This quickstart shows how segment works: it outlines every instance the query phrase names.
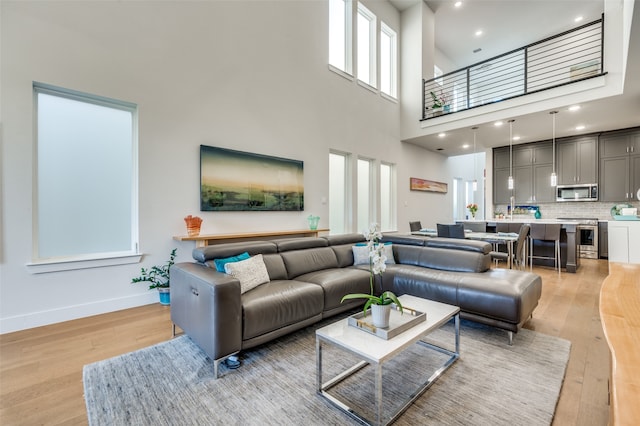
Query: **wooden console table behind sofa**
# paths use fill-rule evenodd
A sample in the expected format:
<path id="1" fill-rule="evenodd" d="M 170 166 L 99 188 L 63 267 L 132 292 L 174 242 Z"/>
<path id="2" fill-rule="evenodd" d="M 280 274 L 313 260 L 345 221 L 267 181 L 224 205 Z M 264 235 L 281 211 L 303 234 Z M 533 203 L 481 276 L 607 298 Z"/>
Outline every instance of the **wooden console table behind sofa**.
<path id="1" fill-rule="evenodd" d="M 313 230 L 307 229 L 305 230 L 269 231 L 267 232 L 242 233 L 232 234 L 216 234 L 192 236 L 174 236 L 173 239 L 179 241 L 195 241 L 197 248 L 215 244 L 247 240 L 255 240 L 272 239 L 275 237 L 318 237 L 320 233 L 328 232 L 330 229 L 319 229 Z"/>

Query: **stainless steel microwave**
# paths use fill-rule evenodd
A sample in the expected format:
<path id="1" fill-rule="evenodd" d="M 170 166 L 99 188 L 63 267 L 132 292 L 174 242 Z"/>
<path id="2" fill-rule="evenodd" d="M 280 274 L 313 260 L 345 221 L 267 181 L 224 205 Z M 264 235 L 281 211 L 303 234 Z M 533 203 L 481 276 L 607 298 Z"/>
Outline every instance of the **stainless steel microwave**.
<path id="1" fill-rule="evenodd" d="M 582 185 L 557 185 L 557 201 L 598 201 L 598 184 L 584 184 Z"/>

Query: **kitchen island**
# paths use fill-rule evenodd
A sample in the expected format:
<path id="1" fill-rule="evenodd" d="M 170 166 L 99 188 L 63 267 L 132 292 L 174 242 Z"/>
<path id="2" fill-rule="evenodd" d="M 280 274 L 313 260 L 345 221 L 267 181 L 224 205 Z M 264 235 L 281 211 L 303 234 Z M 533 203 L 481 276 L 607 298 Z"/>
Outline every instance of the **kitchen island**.
<path id="1" fill-rule="evenodd" d="M 512 219 L 497 219 L 481 221 L 479 220 L 472 220 L 456 221 L 459 223 L 485 223 L 487 232 L 498 232 L 498 224 L 506 224 L 507 228 L 507 232 L 518 232 L 522 223 L 530 224 L 534 223 L 545 224 L 555 224 L 559 223 L 562 225 L 560 238 L 561 256 L 561 265 L 570 273 L 575 273 L 579 267 L 580 258 L 579 256 L 580 234 L 576 231 L 580 222 L 576 221 L 547 219 L 537 219 L 527 216 L 517 216 Z M 553 257 L 554 249 L 554 242 L 536 241 L 534 248 L 536 255 Z M 553 267 L 553 260 L 541 259 L 534 259 L 534 264 Z"/>

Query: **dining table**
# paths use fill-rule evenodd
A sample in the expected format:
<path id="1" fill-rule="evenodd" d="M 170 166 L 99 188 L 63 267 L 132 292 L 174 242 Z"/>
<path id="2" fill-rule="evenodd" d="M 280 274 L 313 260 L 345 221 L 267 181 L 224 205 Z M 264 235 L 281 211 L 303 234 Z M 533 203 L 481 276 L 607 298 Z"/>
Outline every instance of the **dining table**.
<path id="1" fill-rule="evenodd" d="M 518 233 L 502 232 L 498 232 L 494 233 L 490 232 L 477 232 L 465 230 L 465 239 L 478 240 L 488 242 L 494 245 L 505 244 L 507 248 L 507 267 L 511 270 L 513 267 L 513 262 L 514 244 L 518 239 Z M 427 237 L 437 237 L 437 230 L 426 228 L 418 231 L 411 232 L 412 235 Z"/>

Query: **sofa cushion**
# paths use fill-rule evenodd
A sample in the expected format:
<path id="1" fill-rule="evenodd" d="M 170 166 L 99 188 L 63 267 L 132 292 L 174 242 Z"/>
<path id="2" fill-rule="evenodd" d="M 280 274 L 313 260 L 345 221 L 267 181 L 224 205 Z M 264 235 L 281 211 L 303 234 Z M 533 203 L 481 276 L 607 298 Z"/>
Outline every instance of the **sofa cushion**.
<path id="1" fill-rule="evenodd" d="M 270 281 L 269 277 L 262 255 L 259 254 L 246 260 L 228 263 L 225 266 L 225 272 L 235 278 L 240 282 L 241 290 L 241 294 L 245 293 L 250 290 L 260 285 Z"/>
<path id="2" fill-rule="evenodd" d="M 460 281 L 462 274 L 455 272 L 443 271 L 410 265 L 394 265 L 389 268 L 393 271 L 393 282 L 392 291 L 398 295 L 407 294 L 456 306 L 458 306 L 457 295 L 458 282 Z"/>
<path id="3" fill-rule="evenodd" d="M 338 262 L 334 251 L 328 247 L 308 249 L 284 252 L 280 254 L 287 270 L 288 278 L 292 279 L 307 273 L 320 270 L 338 268 Z"/>
<path id="4" fill-rule="evenodd" d="M 490 269 L 491 262 L 491 258 L 489 254 L 484 254 L 480 252 L 461 250 L 451 251 L 453 250 L 442 248 L 422 247 L 410 246 L 395 244 L 395 248 L 396 262 L 398 263 L 424 267 L 432 269 L 456 272 L 484 272 Z"/>
<path id="5" fill-rule="evenodd" d="M 338 268 L 321 270 L 308 273 L 297 277 L 296 280 L 303 281 L 316 284 L 322 288 L 324 296 L 324 310 L 327 311 L 341 306 L 341 301 L 343 296 L 350 293 L 370 293 L 370 273 L 366 270 L 354 267 L 352 268 Z M 380 294 L 381 290 L 378 284 L 378 288 L 374 290 L 376 294 Z M 364 304 L 364 298 L 360 304 Z"/>
<path id="6" fill-rule="evenodd" d="M 540 276 L 531 272 L 502 269 L 494 269 L 484 273 L 462 274 L 458 287 L 458 306 L 466 312 L 515 324 L 523 323 L 536 306 L 541 295 L 542 283 Z"/>
<path id="7" fill-rule="evenodd" d="M 195 248 L 192 252 L 192 256 L 197 262 L 204 263 L 217 258 L 223 258 L 237 255 L 244 252 L 247 252 L 251 255 L 262 254 L 277 253 L 277 247 L 273 242 L 263 241 L 249 241 L 247 242 L 227 243 L 198 248 Z M 207 266 L 214 267 L 213 265 L 209 264 Z"/>
<path id="8" fill-rule="evenodd" d="M 424 246 L 426 241 L 428 238 L 416 236 L 396 234 L 383 234 L 382 243 L 393 243 L 407 245 Z"/>
<path id="9" fill-rule="evenodd" d="M 266 266 L 269 276 L 270 280 L 282 280 L 287 279 L 287 271 L 283 261 L 279 254 L 263 254 L 263 260 Z"/>
<path id="10" fill-rule="evenodd" d="M 425 240 L 425 246 L 429 247 L 449 249 L 467 251 L 476 252 L 484 254 L 487 254 L 491 252 L 491 244 L 487 242 L 483 241 L 463 239 L 447 238 L 439 238 L 429 238 Z"/>
<path id="11" fill-rule="evenodd" d="M 323 247 L 327 247 L 328 243 L 326 239 L 322 238 L 316 238 L 307 237 L 303 238 L 291 238 L 274 240 L 273 242 L 276 244 L 279 252 L 283 252 L 296 250 L 300 250 L 312 248 Z"/>
<path id="12" fill-rule="evenodd" d="M 243 340 L 250 339 L 289 325 L 303 321 L 307 319 L 321 314 L 324 307 L 323 301 L 324 299 L 322 287 L 314 284 L 292 280 L 276 280 L 262 285 L 242 295 L 243 322 Z"/>
<path id="13" fill-rule="evenodd" d="M 364 236 L 360 233 L 349 233 L 351 234 L 346 234 L 326 236 L 322 237 L 327 240 L 329 246 L 350 245 L 366 241 Z"/>

